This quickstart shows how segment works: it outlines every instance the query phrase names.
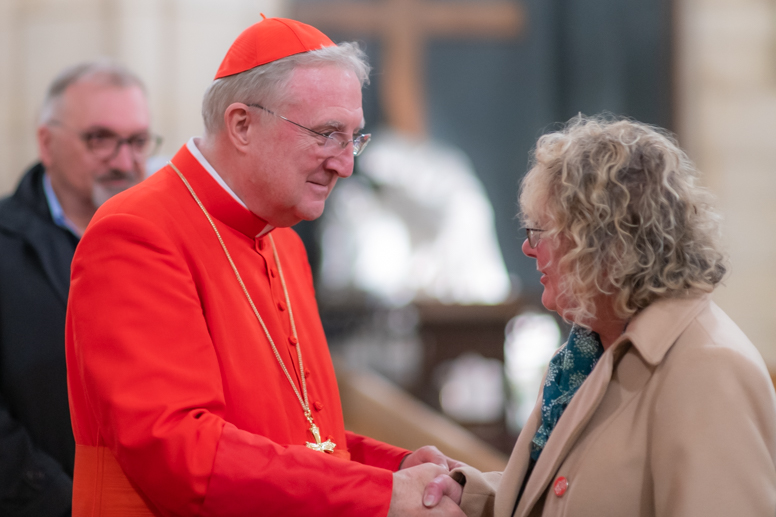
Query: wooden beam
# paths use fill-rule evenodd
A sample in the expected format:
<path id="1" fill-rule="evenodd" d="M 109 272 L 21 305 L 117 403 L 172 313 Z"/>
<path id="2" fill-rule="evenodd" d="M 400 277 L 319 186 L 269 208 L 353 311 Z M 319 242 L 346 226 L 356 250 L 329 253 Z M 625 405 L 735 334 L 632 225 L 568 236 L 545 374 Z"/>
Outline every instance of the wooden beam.
<path id="1" fill-rule="evenodd" d="M 293 9 L 294 16 L 324 29 L 346 32 L 354 37 L 367 37 L 380 36 L 395 27 L 415 30 L 420 26 L 427 35 L 443 37 L 480 37 L 505 39 L 517 37 L 524 29 L 526 22 L 525 12 L 521 5 L 510 2 L 483 2 L 475 5 L 445 2 L 423 2 L 416 5 L 406 6 L 389 2 L 377 4 L 359 2 L 333 1 L 323 2 L 297 3 Z"/>
<path id="2" fill-rule="evenodd" d="M 427 132 L 424 78 L 426 40 L 431 37 L 507 39 L 517 37 L 525 27 L 526 17 L 523 7 L 512 0 L 495 0 L 464 3 L 433 0 L 386 0 L 379 2 L 354 2 L 335 0 L 334 1 L 298 2 L 293 9 L 293 17 L 326 31 L 333 30 L 357 38 L 379 37 L 383 42 L 383 69 L 381 75 L 383 96 L 381 102 L 390 127 L 406 134 L 423 137 Z"/>

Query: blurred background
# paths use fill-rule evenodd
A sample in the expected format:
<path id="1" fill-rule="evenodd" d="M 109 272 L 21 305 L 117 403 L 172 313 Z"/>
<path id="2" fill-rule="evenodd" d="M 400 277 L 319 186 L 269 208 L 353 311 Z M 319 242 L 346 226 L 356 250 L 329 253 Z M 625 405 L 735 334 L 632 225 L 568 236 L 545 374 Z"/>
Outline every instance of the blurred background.
<path id="1" fill-rule="evenodd" d="M 319 27 L 336 41 L 359 40 L 375 66 L 364 96 L 365 116 L 374 141 L 358 160 L 355 177 L 339 184 L 320 221 L 298 225 L 314 267 L 322 317 L 341 378 L 347 426 L 408 447 L 431 439 L 448 452 L 474 448 L 495 469 L 509 450 L 536 395 L 544 365 L 569 328 L 542 309 L 536 264 L 522 256 L 516 198 L 518 183 L 529 165 L 529 153 L 538 136 L 580 112 L 588 115 L 608 111 L 674 130 L 717 198 L 733 268 L 725 285 L 715 292 L 715 300 L 742 327 L 776 373 L 776 241 L 773 237 L 776 209 L 776 0 L 0 0 L 0 194 L 11 193 L 24 170 L 36 159 L 35 122 L 48 82 L 65 66 L 100 57 L 114 58 L 136 72 L 147 84 L 154 131 L 164 136 L 164 146 L 148 170 L 159 168 L 191 136 L 201 134 L 200 100 L 227 49 L 240 31 L 266 16 L 294 17 Z"/>

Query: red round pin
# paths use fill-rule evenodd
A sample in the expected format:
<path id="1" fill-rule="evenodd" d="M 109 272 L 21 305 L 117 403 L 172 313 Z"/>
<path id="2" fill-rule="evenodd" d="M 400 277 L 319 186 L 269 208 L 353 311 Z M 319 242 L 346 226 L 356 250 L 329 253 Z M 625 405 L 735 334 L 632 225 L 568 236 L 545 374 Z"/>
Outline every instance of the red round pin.
<path id="1" fill-rule="evenodd" d="M 553 489 L 556 496 L 560 497 L 564 495 L 569 485 L 568 481 L 565 477 L 561 476 L 556 479 Z"/>

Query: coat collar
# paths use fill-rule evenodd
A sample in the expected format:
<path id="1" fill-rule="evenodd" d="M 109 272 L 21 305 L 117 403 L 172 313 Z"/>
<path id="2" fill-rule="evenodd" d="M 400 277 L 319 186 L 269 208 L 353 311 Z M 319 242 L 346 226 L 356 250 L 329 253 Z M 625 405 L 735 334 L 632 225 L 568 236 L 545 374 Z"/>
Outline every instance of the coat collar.
<path id="1" fill-rule="evenodd" d="M 611 348 L 619 347 L 626 342 L 632 344 L 638 351 L 644 360 L 652 366 L 658 365 L 676 340 L 700 311 L 710 303 L 711 293 L 696 295 L 688 295 L 678 298 L 665 299 L 659 300 L 651 304 L 633 319 L 628 325 L 624 334 L 615 342 Z"/>
<path id="2" fill-rule="evenodd" d="M 520 432 L 518 438 L 503 474 L 499 489 L 496 494 L 494 505 L 494 515 L 500 517 L 512 516 L 515 507 L 515 503 L 527 471 L 530 458 L 530 444 L 541 423 L 541 413 L 540 408 L 538 404 L 529 416 L 523 428 Z M 542 401 L 542 388 L 539 395 L 538 400 Z M 523 499 L 527 498 L 524 492 Z"/>
<path id="3" fill-rule="evenodd" d="M 212 216 L 227 225 L 242 233 L 252 240 L 259 236 L 268 225 L 265 221 L 254 214 L 240 204 L 214 180 L 188 148 L 185 144 L 172 159 L 171 161 L 187 179 L 195 193 Z M 168 172 L 177 177 L 176 172 L 168 165 Z"/>
<path id="4" fill-rule="evenodd" d="M 15 235 L 27 242 L 37 254 L 45 274 L 57 295 L 63 303 L 67 303 L 70 275 L 70 265 L 78 240 L 71 232 L 57 226 L 52 219 L 43 188 L 44 167 L 39 162 L 26 172 L 14 194 L 0 203 L 0 231 Z"/>
<path id="5" fill-rule="evenodd" d="M 525 490 L 517 508 L 515 515 L 521 517 L 527 515 L 543 494 L 552 477 L 575 443 L 594 413 L 603 398 L 612 375 L 614 361 L 613 346 L 602 355 L 593 371 L 577 392 L 555 427 L 542 452 L 527 483 Z M 529 452 L 530 443 L 524 448 Z M 529 443 L 532 436 L 527 439 Z"/>
<path id="6" fill-rule="evenodd" d="M 678 338 L 700 311 L 710 303 L 711 294 L 702 294 L 656 301 L 632 319 L 623 335 L 605 351 L 595 368 L 580 388 L 567 408 L 552 433 L 528 481 L 526 488 L 514 515 L 518 517 L 525 517 L 544 494 L 547 487 L 599 406 L 605 394 L 617 363 L 632 345 L 647 363 L 654 366 L 660 363 Z M 528 438 L 517 443 L 515 449 L 520 448 L 519 454 L 524 465 L 528 464 L 531 434 Z M 495 513 L 500 516 L 512 515 L 510 507 L 509 513 Z M 500 508 L 498 499 L 495 504 Z M 516 490 L 512 497 L 517 496 Z"/>

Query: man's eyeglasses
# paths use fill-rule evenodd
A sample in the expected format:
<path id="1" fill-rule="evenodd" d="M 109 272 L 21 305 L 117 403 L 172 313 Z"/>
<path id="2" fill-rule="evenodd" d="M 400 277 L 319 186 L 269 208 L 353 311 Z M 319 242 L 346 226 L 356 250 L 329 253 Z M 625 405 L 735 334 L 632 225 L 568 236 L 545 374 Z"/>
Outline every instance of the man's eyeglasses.
<path id="1" fill-rule="evenodd" d="M 50 123 L 77 133 L 86 146 L 99 160 L 111 160 L 117 156 L 122 145 L 127 144 L 134 157 L 138 159 L 146 159 L 157 152 L 162 142 L 163 137 L 145 132 L 136 134 L 125 138 L 106 128 L 95 128 L 80 132 L 57 121 L 51 121 Z"/>
<path id="2" fill-rule="evenodd" d="M 353 155 L 357 156 L 361 154 L 371 139 L 371 134 L 360 134 L 352 138 L 347 133 L 334 131 L 332 132 L 319 132 L 292 121 L 256 103 L 245 103 L 249 106 L 261 109 L 317 136 L 327 139 L 323 143 L 324 150 L 325 149 L 334 147 L 339 152 L 347 148 L 348 144 L 353 144 Z"/>
<path id="3" fill-rule="evenodd" d="M 529 245 L 531 249 L 535 249 L 538 245 L 541 238 L 541 233 L 545 231 L 545 230 L 533 228 L 524 228 Z"/>

